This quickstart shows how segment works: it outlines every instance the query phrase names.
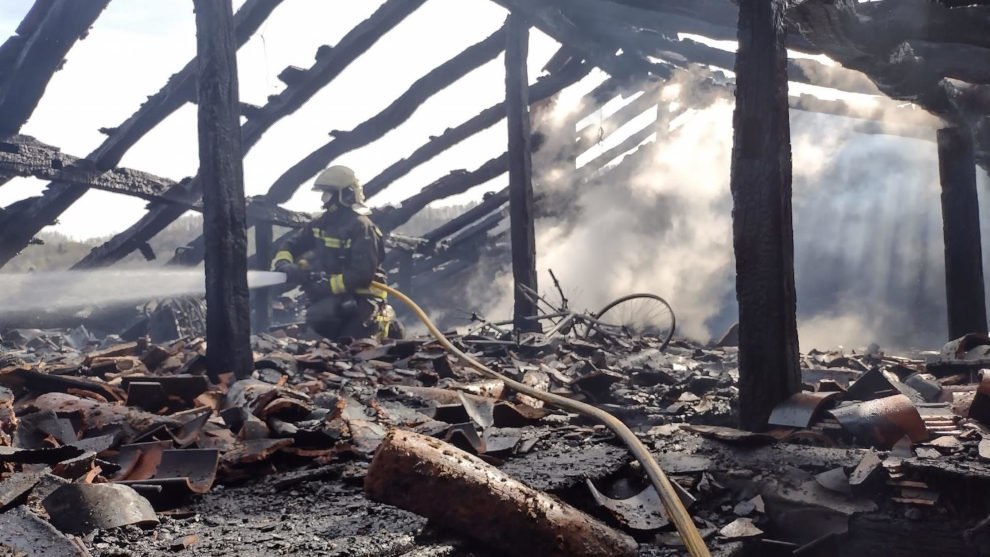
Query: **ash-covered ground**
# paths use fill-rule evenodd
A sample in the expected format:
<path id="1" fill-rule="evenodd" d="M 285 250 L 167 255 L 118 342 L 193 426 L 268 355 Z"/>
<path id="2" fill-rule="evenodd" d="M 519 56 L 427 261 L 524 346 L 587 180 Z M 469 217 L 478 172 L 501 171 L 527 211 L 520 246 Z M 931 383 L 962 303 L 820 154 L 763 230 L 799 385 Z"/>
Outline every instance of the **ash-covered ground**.
<path id="1" fill-rule="evenodd" d="M 83 331 L 17 330 L 3 332 L 0 388 L 0 547 L 14 555 L 339 555 L 362 556 L 497 555 L 506 553 L 446 525 L 367 498 L 362 487 L 370 462 L 389 430 L 397 428 L 439 438 L 478 457 L 532 488 L 550 494 L 636 539 L 641 555 L 686 555 L 636 462 L 608 430 L 586 418 L 547 407 L 473 371 L 427 338 L 393 343 L 307 341 L 291 337 L 292 331 L 254 337 L 255 370 L 251 379 L 206 375 L 204 340 L 190 337 L 167 345 L 91 338 Z M 932 353 L 898 357 L 873 350 L 844 353 L 812 353 L 802 356 L 804 391 L 777 409 L 765 434 L 732 430 L 737 378 L 736 349 L 675 341 L 664 349 L 651 337 L 600 342 L 566 337 L 529 347 L 475 334 L 453 338 L 464 349 L 513 379 L 606 408 L 630 426 L 654 453 L 662 468 L 684 490 L 683 500 L 714 555 L 980 555 L 988 552 L 986 485 L 990 480 L 990 431 L 986 426 L 990 388 L 978 371 L 989 364 L 990 339 L 970 336 Z M 84 509 L 57 505 L 83 486 L 127 485 L 149 506 L 143 516 L 120 517 L 104 508 L 91 518 Z M 488 509 L 478 508 L 471 520 L 491 520 Z"/>

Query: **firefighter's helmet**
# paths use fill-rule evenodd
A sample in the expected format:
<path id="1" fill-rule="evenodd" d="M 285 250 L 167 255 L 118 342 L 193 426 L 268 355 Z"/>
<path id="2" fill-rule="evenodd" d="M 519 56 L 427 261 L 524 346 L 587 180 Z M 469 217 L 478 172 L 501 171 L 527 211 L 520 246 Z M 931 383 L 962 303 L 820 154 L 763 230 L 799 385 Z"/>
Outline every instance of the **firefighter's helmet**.
<path id="1" fill-rule="evenodd" d="M 363 205 L 365 200 L 362 187 L 353 170 L 344 166 L 337 165 L 329 167 L 320 173 L 314 182 L 313 190 L 323 192 L 325 203 L 331 199 L 337 199 L 342 205 L 349 206 L 354 204 Z"/>

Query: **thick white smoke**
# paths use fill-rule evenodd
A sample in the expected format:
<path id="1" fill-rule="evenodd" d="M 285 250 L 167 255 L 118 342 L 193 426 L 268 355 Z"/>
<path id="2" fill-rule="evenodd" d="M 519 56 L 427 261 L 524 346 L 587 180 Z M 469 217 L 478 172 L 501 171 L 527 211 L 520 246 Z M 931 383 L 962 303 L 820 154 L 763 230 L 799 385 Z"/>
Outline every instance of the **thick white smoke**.
<path id="1" fill-rule="evenodd" d="M 802 349 L 865 346 L 875 341 L 890 349 L 931 348 L 945 341 L 944 272 L 937 159 L 935 142 L 884 135 L 858 133 L 864 121 L 792 110 L 793 196 L 799 331 Z M 720 335 L 736 318 L 729 181 L 732 140 L 732 98 L 723 96 L 659 125 L 656 141 L 627 156 L 615 170 L 579 186 L 559 178 L 560 172 L 541 173 L 540 157 L 534 157 L 535 191 L 553 192 L 552 203 L 567 202 L 568 210 L 550 209 L 554 217 L 537 220 L 537 245 L 540 291 L 556 300 L 546 269 L 551 268 L 560 279 L 573 308 L 596 310 L 614 298 L 634 292 L 654 292 L 671 303 L 678 317 L 678 335 L 704 340 Z M 484 314 L 503 318 L 512 315 L 511 274 L 507 267 L 493 280 L 490 273 L 471 282 L 474 299 L 492 299 Z M 929 116 L 898 110 L 895 125 L 930 122 Z M 674 112 L 693 99 L 682 96 L 667 107 Z"/>

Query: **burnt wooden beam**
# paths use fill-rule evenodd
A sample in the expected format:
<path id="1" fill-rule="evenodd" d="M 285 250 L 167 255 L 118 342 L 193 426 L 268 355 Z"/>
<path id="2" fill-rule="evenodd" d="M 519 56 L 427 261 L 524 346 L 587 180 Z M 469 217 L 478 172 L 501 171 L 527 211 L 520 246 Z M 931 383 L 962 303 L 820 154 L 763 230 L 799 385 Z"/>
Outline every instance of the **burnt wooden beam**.
<path id="1" fill-rule="evenodd" d="M 577 170 L 575 174 L 575 182 L 579 183 L 587 179 L 611 161 L 615 159 L 624 153 L 635 148 L 657 132 L 655 125 L 652 121 L 616 145 L 602 153 Z"/>
<path id="2" fill-rule="evenodd" d="M 432 242 L 437 242 L 455 233 L 501 207 L 509 201 L 509 188 L 508 187 L 485 196 L 481 203 L 447 222 L 424 234 L 422 237 Z"/>
<path id="3" fill-rule="evenodd" d="M 315 65 L 297 75 L 293 83 L 279 94 L 269 98 L 265 106 L 260 108 L 257 114 L 247 120 L 242 129 L 245 145 L 249 148 L 254 145 L 267 129 L 281 118 L 294 112 L 341 73 L 356 57 L 364 53 L 389 31 L 424 4 L 426 0 L 387 0 L 372 15 L 355 26 L 334 47 L 324 46 L 317 51 Z"/>
<path id="4" fill-rule="evenodd" d="M 804 0 L 793 4 L 787 16 L 796 23 L 805 37 L 823 52 L 846 67 L 862 71 L 875 82 L 880 90 L 894 99 L 912 102 L 953 125 L 967 127 L 969 123 L 990 113 L 990 87 L 950 81 L 945 77 L 958 69 L 955 61 L 946 67 L 927 62 L 912 45 L 924 50 L 921 41 L 936 43 L 942 48 L 955 44 L 965 44 L 969 47 L 990 48 L 990 36 L 985 32 L 990 24 L 990 9 L 983 7 L 949 9 L 924 0 L 886 1 L 862 4 L 847 0 Z M 977 162 L 985 168 L 990 168 L 990 145 L 980 137 L 975 146 Z M 973 64 L 986 66 L 985 62 L 976 59 Z"/>
<path id="5" fill-rule="evenodd" d="M 126 195 L 172 206 L 183 212 L 190 210 L 202 212 L 201 202 L 191 203 L 182 196 L 174 196 L 174 192 L 184 186 L 180 183 L 142 171 L 119 167 L 104 171 L 97 168 L 93 162 L 63 153 L 59 148 L 42 143 L 29 136 L 15 135 L 0 140 L 0 173 L 12 176 L 32 177 L 82 187 Z M 292 211 L 266 203 L 263 199 L 257 198 L 249 201 L 247 205 L 248 218 L 253 222 L 263 222 L 296 227 L 304 225 L 311 219 L 309 215 Z"/>
<path id="6" fill-rule="evenodd" d="M 504 27 L 469 48 L 434 69 L 418 80 L 405 92 L 381 112 L 347 132 L 339 132 L 335 138 L 303 159 L 280 176 L 264 196 L 271 203 L 283 203 L 289 200 L 301 184 L 327 166 L 332 160 L 345 153 L 364 146 L 378 139 L 409 118 L 422 103 L 471 71 L 493 59 L 504 49 Z M 197 238 L 188 244 L 182 258 L 175 260 L 178 264 L 197 264 L 197 245 L 201 244 L 201 238 Z M 422 207 L 407 215 L 405 204 L 394 214 L 404 222 Z M 388 230 L 398 225 L 391 226 L 378 222 L 383 229 Z"/>
<path id="7" fill-rule="evenodd" d="M 146 101 L 135 113 L 119 126 L 108 131 L 109 137 L 86 158 L 92 161 L 98 169 L 108 170 L 116 166 L 125 152 L 148 131 L 195 96 L 195 81 L 197 61 L 192 59 L 179 73 L 173 75 L 162 89 Z M 89 189 L 83 186 L 52 182 L 41 197 L 34 198 L 20 211 L 0 220 L 0 268 L 19 253 L 42 228 L 52 223 Z M 236 18 L 238 44 L 244 44 L 282 0 L 247 0 L 238 12 Z M 133 238 L 125 255 L 149 240 L 148 236 Z M 173 205 L 167 205 L 168 210 L 177 211 Z"/>
<path id="8" fill-rule="evenodd" d="M 968 129 L 944 128 L 937 131 L 937 139 L 941 185 L 941 200 L 945 254 L 945 275 L 949 341 L 971 333 L 987 333 L 979 206 L 976 183 L 974 151 L 971 133 Z"/>
<path id="9" fill-rule="evenodd" d="M 611 45 L 602 43 L 588 36 L 587 29 L 577 26 L 568 18 L 562 16 L 562 9 L 554 4 L 537 0 L 493 0 L 513 13 L 524 17 L 532 24 L 559 42 L 577 51 L 589 61 L 612 75 L 621 76 L 631 75 L 667 79 L 671 74 L 671 67 L 665 63 L 655 63 L 638 56 L 625 52 L 620 55 L 615 55 L 618 49 Z"/>
<path id="10" fill-rule="evenodd" d="M 248 377 L 253 369 L 253 357 L 250 345 L 250 312 L 247 279 L 247 252 L 245 202 L 243 181 L 236 47 L 231 0 L 194 0 L 197 30 L 198 88 L 198 118 L 200 174 L 208 187 L 204 188 L 204 233 L 206 244 L 205 264 L 207 315 L 207 369 L 213 376 L 232 371 L 238 379 Z"/>
<path id="11" fill-rule="evenodd" d="M 305 79 L 275 95 L 269 97 L 265 106 L 260 108 L 258 115 L 249 119 L 242 127 L 242 142 L 245 152 L 257 142 L 268 128 L 281 118 L 299 108 L 321 88 L 330 82 L 385 34 L 422 4 L 426 0 L 387 0 L 368 18 L 349 31 L 334 48 L 323 46 L 316 53 L 316 62 L 305 74 Z M 147 241 L 181 216 L 182 212 L 171 205 L 155 204 L 138 222 L 100 246 L 93 249 L 90 254 L 76 264 L 73 268 L 91 268 L 110 264 L 123 258 L 143 242 Z M 198 200 L 202 196 L 200 180 L 196 176 L 175 193 L 190 202 Z"/>
<path id="12" fill-rule="evenodd" d="M 579 154 L 584 152 L 626 124 L 633 119 L 658 104 L 661 87 L 647 88 L 641 95 L 618 110 L 600 123 L 589 124 L 577 132 L 577 140 L 574 145 L 574 152 Z"/>
<path id="13" fill-rule="evenodd" d="M 733 199 L 733 233 L 736 264 L 736 289 L 739 306 L 739 418 L 741 427 L 751 430 L 763 430 L 775 406 L 800 389 L 800 381 L 793 260 L 793 236 L 791 202 L 791 157 L 788 109 L 784 18 L 785 0 L 739 0 L 739 48 L 736 60 L 736 100 L 730 186 Z"/>
<path id="14" fill-rule="evenodd" d="M 486 162 L 474 171 L 456 170 L 425 187 L 418 193 L 402 201 L 398 207 L 384 207 L 375 209 L 375 222 L 386 232 L 393 230 L 406 222 L 413 216 L 429 204 L 440 199 L 466 192 L 473 187 L 484 183 L 501 175 L 507 171 L 509 166 L 507 152 Z"/>
<path id="15" fill-rule="evenodd" d="M 500 102 L 484 110 L 475 116 L 455 127 L 446 129 L 441 135 L 431 138 L 429 142 L 416 149 L 411 155 L 394 163 L 364 184 L 365 195 L 369 198 L 379 193 L 396 180 L 407 174 L 413 169 L 431 159 L 448 148 L 497 123 L 505 117 L 505 103 Z M 529 99 L 531 104 L 547 99 L 586 76 L 590 71 L 592 66 L 588 64 L 576 63 L 567 65 L 558 73 L 540 77 L 536 83 L 530 87 Z"/>
<path id="16" fill-rule="evenodd" d="M 302 183 L 315 175 L 340 155 L 369 144 L 378 139 L 407 120 L 426 100 L 467 74 L 497 57 L 504 49 L 504 27 L 480 42 L 473 45 L 429 72 L 414 83 L 401 95 L 382 111 L 349 131 L 335 133 L 334 139 L 305 157 L 282 174 L 271 186 L 266 195 L 272 202 L 281 203 L 288 201 Z"/>
<path id="17" fill-rule="evenodd" d="M 32 9 L 18 30 L 16 35 L 5 42 L 4 49 L 8 62 L 3 65 L 0 74 L 0 135 L 15 134 L 33 113 L 54 73 L 62 67 L 65 56 L 77 40 L 85 36 L 91 26 L 108 4 L 110 0 L 93 0 L 82 2 L 74 0 L 58 0 L 39 3 L 38 9 Z"/>
<path id="18" fill-rule="evenodd" d="M 531 133 L 528 92 L 528 70 L 527 66 L 529 35 L 529 25 L 521 15 L 513 13 L 509 17 L 506 38 L 505 67 L 506 105 L 508 135 L 508 147 L 507 158 L 509 181 L 510 232 L 512 249 L 512 267 L 514 283 L 514 300 L 513 323 L 517 331 L 541 330 L 539 322 L 527 318 L 539 314 L 535 301 L 524 292 L 523 287 L 538 292 L 536 269 L 535 230 L 533 210 L 532 166 L 530 145 Z"/>

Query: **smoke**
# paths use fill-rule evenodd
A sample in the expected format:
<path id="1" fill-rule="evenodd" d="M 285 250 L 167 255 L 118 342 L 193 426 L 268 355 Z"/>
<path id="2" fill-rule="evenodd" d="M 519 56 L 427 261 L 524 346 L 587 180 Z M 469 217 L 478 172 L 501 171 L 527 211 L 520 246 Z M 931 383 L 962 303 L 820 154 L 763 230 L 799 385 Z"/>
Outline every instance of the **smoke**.
<path id="1" fill-rule="evenodd" d="M 660 110 L 650 114 L 659 133 L 578 185 L 560 170 L 560 145 L 549 140 L 543 150 L 553 152 L 552 160 L 534 156 L 534 184 L 543 217 L 537 221 L 537 247 L 540 290 L 547 298 L 556 299 L 547 268 L 558 276 L 573 309 L 597 310 L 616 297 L 636 292 L 652 292 L 668 300 L 678 317 L 678 335 L 704 341 L 720 335 L 737 317 L 729 183 L 733 101 L 726 94 L 703 95 L 696 82 L 684 81 L 666 86 L 660 95 Z M 792 110 L 793 198 L 799 333 L 802 349 L 866 346 L 873 341 L 890 350 L 939 346 L 945 339 L 944 276 L 936 147 L 933 142 L 877 134 L 881 131 L 901 130 L 905 120 L 881 124 L 834 116 Z M 473 298 L 490 300 L 480 308 L 486 315 L 500 318 L 512 315 L 511 272 L 506 264 L 501 273 L 474 277 L 467 286 Z M 863 109 L 858 100 L 849 102 L 850 113 Z M 911 124 L 930 121 L 923 112 Z M 569 122 L 556 113 L 553 122 Z M 603 153 L 611 144 L 596 146 Z M 595 152 L 578 158 L 592 160 Z M 635 131 L 619 129 L 617 136 Z M 565 131 L 556 137 L 574 137 Z"/>

